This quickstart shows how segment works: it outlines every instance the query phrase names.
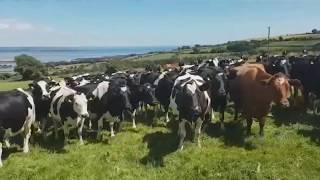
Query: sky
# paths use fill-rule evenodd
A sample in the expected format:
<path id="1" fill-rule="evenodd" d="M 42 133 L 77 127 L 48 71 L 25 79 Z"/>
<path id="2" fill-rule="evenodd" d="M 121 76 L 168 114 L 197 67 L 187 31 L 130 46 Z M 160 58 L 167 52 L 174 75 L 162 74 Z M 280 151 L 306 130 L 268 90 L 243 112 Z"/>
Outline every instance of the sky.
<path id="1" fill-rule="evenodd" d="M 320 15 L 319 10 L 320 0 L 0 0 L 0 46 L 119 46 L 174 46 L 200 44 L 215 44 L 229 41 L 246 39 L 267 36 L 267 26 L 271 26 L 271 35 L 277 35 L 308 32 L 315 28 L 320 29 Z"/>

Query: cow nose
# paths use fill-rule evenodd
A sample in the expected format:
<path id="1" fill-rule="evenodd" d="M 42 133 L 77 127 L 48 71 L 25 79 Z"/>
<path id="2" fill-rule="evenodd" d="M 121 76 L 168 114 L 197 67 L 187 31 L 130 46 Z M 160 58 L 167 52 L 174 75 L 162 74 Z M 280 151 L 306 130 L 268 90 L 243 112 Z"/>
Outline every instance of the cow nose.
<path id="1" fill-rule="evenodd" d="M 225 96 L 226 95 L 226 91 L 224 89 L 220 89 L 219 92 L 220 95 Z"/>
<path id="2" fill-rule="evenodd" d="M 281 101 L 281 106 L 285 108 L 288 108 L 290 105 L 289 101 L 287 100 L 283 101 Z"/>
<path id="3" fill-rule="evenodd" d="M 83 118 L 88 118 L 89 116 L 89 114 L 87 113 L 83 114 L 80 116 Z"/>

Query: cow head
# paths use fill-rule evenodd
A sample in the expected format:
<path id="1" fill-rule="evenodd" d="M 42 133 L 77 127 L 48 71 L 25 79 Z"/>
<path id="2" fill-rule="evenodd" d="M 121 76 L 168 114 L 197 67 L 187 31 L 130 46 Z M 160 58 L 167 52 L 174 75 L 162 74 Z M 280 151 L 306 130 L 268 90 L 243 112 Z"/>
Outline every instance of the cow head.
<path id="1" fill-rule="evenodd" d="M 142 97 L 143 102 L 145 102 L 145 103 L 150 105 L 153 106 L 157 104 L 158 104 L 158 102 L 155 96 L 155 88 L 151 86 L 150 82 L 145 84 L 141 85 L 140 84 L 139 91 Z"/>
<path id="2" fill-rule="evenodd" d="M 201 90 L 206 89 L 210 89 L 210 92 L 215 96 L 226 96 L 227 92 L 227 82 L 226 84 L 227 79 L 226 75 L 220 68 L 220 70 L 213 67 L 209 68 L 203 69 L 203 71 L 200 71 L 200 76 L 206 81 L 200 88 Z"/>
<path id="3" fill-rule="evenodd" d="M 83 118 L 85 118 L 89 117 L 89 115 L 87 109 L 87 105 L 88 101 L 86 97 L 83 93 L 76 93 L 76 94 L 68 96 L 66 99 L 67 102 L 72 104 L 73 108 L 73 109 L 77 114 L 79 116 Z"/>
<path id="4" fill-rule="evenodd" d="M 47 100 L 50 98 L 50 93 L 49 91 L 50 87 L 48 83 L 46 81 L 42 80 L 40 81 L 34 81 L 34 82 L 29 84 L 29 86 L 32 90 L 33 95 L 36 99 Z"/>
<path id="5" fill-rule="evenodd" d="M 291 86 L 294 86 L 298 88 L 301 88 L 302 86 L 300 81 L 296 79 L 290 79 L 285 75 L 282 73 L 278 73 L 265 80 L 262 80 L 262 83 L 265 85 L 272 87 L 274 93 L 273 94 L 273 99 L 275 103 L 279 104 L 284 107 L 289 107 L 289 102 L 288 98 L 290 97 L 291 93 Z"/>
<path id="6" fill-rule="evenodd" d="M 201 105 L 199 99 L 199 93 L 201 93 L 197 85 L 194 81 L 190 81 L 192 82 L 189 82 L 182 87 L 181 90 L 177 91 L 175 98 L 175 101 L 177 105 L 178 110 L 181 117 L 194 121 L 195 120 L 200 116 L 201 112 Z"/>

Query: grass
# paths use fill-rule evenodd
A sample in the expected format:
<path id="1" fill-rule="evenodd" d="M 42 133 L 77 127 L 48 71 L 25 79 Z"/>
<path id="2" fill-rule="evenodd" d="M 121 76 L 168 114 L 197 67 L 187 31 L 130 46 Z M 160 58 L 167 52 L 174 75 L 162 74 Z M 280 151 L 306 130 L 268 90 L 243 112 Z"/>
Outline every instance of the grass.
<path id="1" fill-rule="evenodd" d="M 232 117 L 231 107 L 226 114 L 226 132 L 221 131 L 217 122 L 211 123 L 202 137 L 202 147 L 198 148 L 195 144 L 187 139 L 184 151 L 177 151 L 177 138 L 176 134 L 177 122 L 173 119 L 169 124 L 165 125 L 163 116 L 154 126 L 150 125 L 151 119 L 150 113 L 146 120 L 142 121 L 144 114 L 140 113 L 137 118 L 139 120 L 137 129 L 132 129 L 130 123 L 126 123 L 124 129 L 113 138 L 109 138 L 109 132 L 105 129 L 103 141 L 99 142 L 95 141 L 91 133 L 86 133 L 85 145 L 79 146 L 75 131 L 69 145 L 62 146 L 62 138 L 56 142 L 50 136 L 47 144 L 36 135 L 35 142 L 31 146 L 31 153 L 23 154 L 20 149 L 15 146 L 4 150 L 4 166 L 0 170 L 0 179 L 126 179 L 260 179 L 318 179 L 320 174 L 320 118 L 291 109 L 285 110 L 273 108 L 272 117 L 269 115 L 265 129 L 265 138 L 258 137 L 258 123 L 253 124 L 253 136 L 245 137 L 245 125 L 231 121 Z M 1 82 L 1 89 L 14 88 L 13 84 Z M 25 85 L 28 83 L 19 82 L 16 86 Z"/>
<path id="2" fill-rule="evenodd" d="M 31 81 L 0 81 L 0 91 L 4 91 L 18 88 L 27 88 L 29 83 L 31 83 Z"/>

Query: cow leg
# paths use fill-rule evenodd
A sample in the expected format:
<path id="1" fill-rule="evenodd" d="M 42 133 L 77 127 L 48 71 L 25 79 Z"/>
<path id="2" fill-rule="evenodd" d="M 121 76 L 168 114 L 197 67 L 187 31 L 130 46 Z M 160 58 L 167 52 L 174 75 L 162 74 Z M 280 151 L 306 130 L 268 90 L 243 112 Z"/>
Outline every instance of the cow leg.
<path id="1" fill-rule="evenodd" d="M 46 124 L 47 126 L 47 118 L 43 118 L 42 122 L 41 120 L 42 124 L 41 122 L 41 128 L 43 139 L 46 139 L 47 137 Z"/>
<path id="2" fill-rule="evenodd" d="M 182 119 L 182 120 L 180 119 L 178 134 L 178 135 L 180 139 L 178 148 L 181 150 L 183 150 L 183 143 L 186 136 L 186 130 L 185 123 L 186 125 L 186 120 Z"/>
<path id="3" fill-rule="evenodd" d="M 82 136 L 82 132 L 84 124 L 85 119 L 83 118 L 81 118 L 80 122 L 79 121 L 78 125 L 80 124 L 80 126 L 78 126 L 78 135 L 79 137 L 80 145 L 83 145 L 84 144 Z"/>
<path id="4" fill-rule="evenodd" d="M 136 116 L 136 110 L 135 108 L 132 114 L 132 124 L 133 122 L 132 127 L 135 128 L 136 128 L 135 118 Z"/>
<path id="5" fill-rule="evenodd" d="M 63 125 L 64 137 L 64 144 L 66 145 L 68 143 L 69 131 L 69 126 L 68 128 L 69 125 L 67 121 L 66 122 L 65 121 Z"/>
<path id="6" fill-rule="evenodd" d="M 261 118 L 260 120 L 259 118 L 259 123 L 260 131 L 259 132 L 260 136 L 264 136 L 264 132 L 265 118 Z"/>
<path id="7" fill-rule="evenodd" d="M 234 111 L 235 109 L 234 114 L 234 121 L 237 122 L 238 120 L 238 108 L 236 107 L 234 107 Z"/>
<path id="8" fill-rule="evenodd" d="M 247 118 L 247 135 L 250 136 L 251 134 L 251 130 L 252 122 L 253 122 L 252 118 Z"/>
<path id="9" fill-rule="evenodd" d="M 213 108 L 209 108 L 211 109 L 211 119 L 208 119 L 211 121 L 209 122 L 214 121 L 215 117 Z"/>
<path id="10" fill-rule="evenodd" d="M 31 134 L 31 128 L 29 127 L 25 127 L 24 132 L 24 138 L 23 151 L 24 153 L 28 153 L 29 151 L 29 141 Z"/>
<path id="11" fill-rule="evenodd" d="M 109 136 L 114 137 L 115 136 L 114 131 L 114 122 L 110 122 L 110 131 L 111 135 Z"/>
<path id="12" fill-rule="evenodd" d="M 2 167 L 3 166 L 2 161 L 2 143 L 0 141 L 0 167 Z"/>
<path id="13" fill-rule="evenodd" d="M 57 122 L 58 124 L 57 120 L 54 119 L 53 121 L 54 129 L 54 136 L 55 140 L 58 140 L 58 126 Z"/>
<path id="14" fill-rule="evenodd" d="M 9 137 L 13 135 L 12 134 L 11 128 L 7 129 L 6 128 L 5 133 L 3 139 L 4 139 L 5 145 L 8 149 L 10 146 L 10 144 Z"/>
<path id="15" fill-rule="evenodd" d="M 97 140 L 102 140 L 102 137 L 101 130 L 103 127 L 104 113 L 98 120 L 98 127 L 97 136 Z"/>
<path id="16" fill-rule="evenodd" d="M 224 110 L 225 112 L 224 108 L 221 107 L 220 110 L 220 128 L 223 130 L 225 130 L 224 121 Z"/>
<path id="17" fill-rule="evenodd" d="M 166 106 L 164 107 L 165 111 L 166 122 L 168 123 L 170 121 L 169 116 L 169 108 L 170 107 Z"/>
<path id="18" fill-rule="evenodd" d="M 199 117 L 196 122 L 195 131 L 194 141 L 197 141 L 198 147 L 201 147 L 200 137 L 202 124 L 203 122 Z"/>

